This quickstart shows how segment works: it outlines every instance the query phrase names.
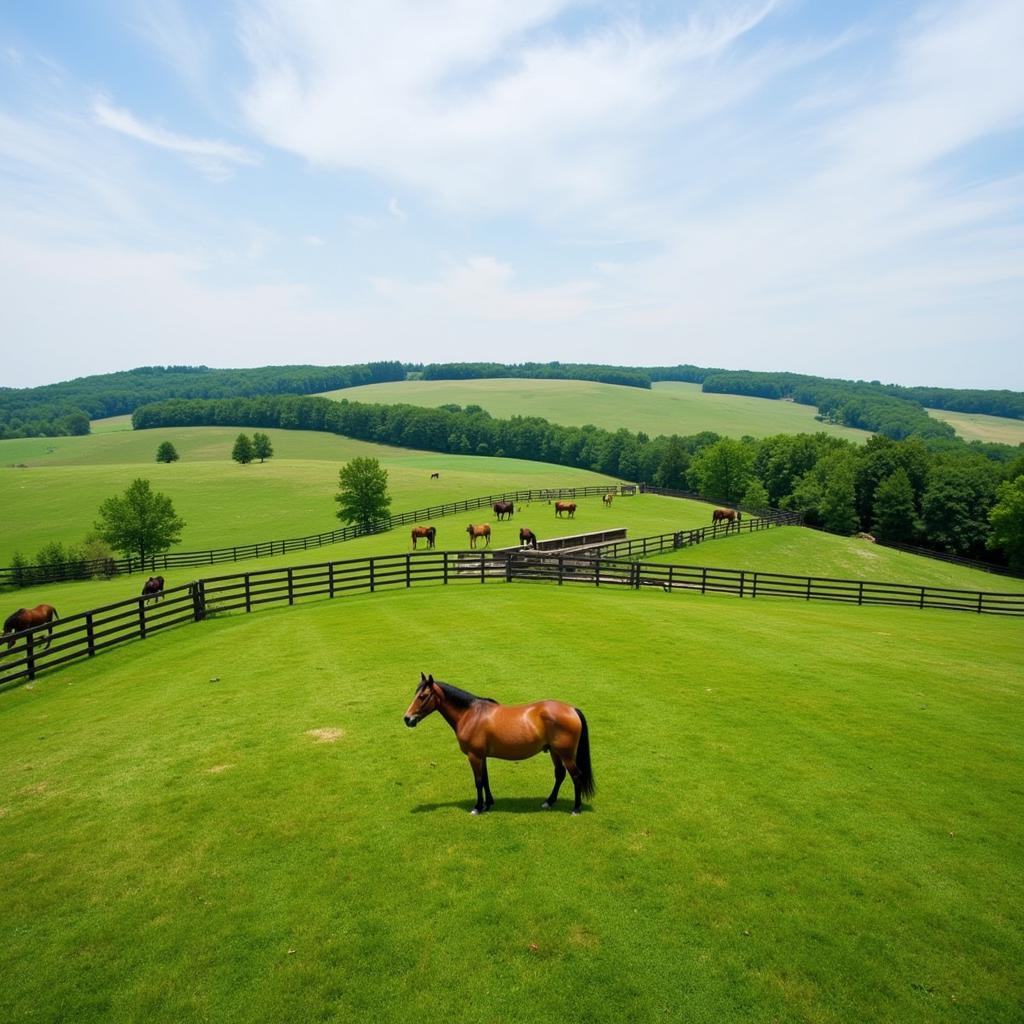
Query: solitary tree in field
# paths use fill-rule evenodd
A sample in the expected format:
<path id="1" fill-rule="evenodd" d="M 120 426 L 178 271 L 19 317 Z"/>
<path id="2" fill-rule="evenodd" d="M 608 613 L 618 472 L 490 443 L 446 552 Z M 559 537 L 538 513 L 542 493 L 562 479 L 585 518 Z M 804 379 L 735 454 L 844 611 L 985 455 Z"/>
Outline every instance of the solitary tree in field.
<path id="1" fill-rule="evenodd" d="M 336 516 L 343 521 L 365 527 L 387 516 L 391 500 L 387 490 L 387 471 L 383 469 L 377 459 L 358 457 L 353 459 L 339 471 L 339 493 L 334 497 L 339 506 Z"/>
<path id="2" fill-rule="evenodd" d="M 158 447 L 156 455 L 156 461 L 163 463 L 171 463 L 179 460 L 179 456 L 174 445 L 169 441 L 164 441 Z"/>
<path id="3" fill-rule="evenodd" d="M 109 498 L 101 504 L 95 526 L 96 535 L 115 549 L 131 557 L 137 556 L 143 561 L 150 556 L 165 550 L 180 540 L 180 533 L 185 524 L 175 513 L 170 499 L 164 494 L 152 492 L 149 481 L 137 478 L 122 495 Z"/>
<path id="4" fill-rule="evenodd" d="M 241 464 L 249 464 L 253 459 L 255 454 L 252 440 L 246 434 L 239 434 L 236 438 L 232 452 L 232 458 Z"/>
<path id="5" fill-rule="evenodd" d="M 254 456 L 260 459 L 261 464 L 266 458 L 273 456 L 273 449 L 271 441 L 268 435 L 264 433 L 255 432 L 252 439 Z"/>

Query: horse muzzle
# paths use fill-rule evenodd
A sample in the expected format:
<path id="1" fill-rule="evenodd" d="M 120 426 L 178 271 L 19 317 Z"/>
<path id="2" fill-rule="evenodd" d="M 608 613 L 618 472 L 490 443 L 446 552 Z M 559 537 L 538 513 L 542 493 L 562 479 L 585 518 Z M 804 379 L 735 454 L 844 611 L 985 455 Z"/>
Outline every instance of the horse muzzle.
<path id="1" fill-rule="evenodd" d="M 406 715 L 403 719 L 407 727 L 412 728 L 416 726 L 419 720 L 418 716 L 412 716 Z"/>

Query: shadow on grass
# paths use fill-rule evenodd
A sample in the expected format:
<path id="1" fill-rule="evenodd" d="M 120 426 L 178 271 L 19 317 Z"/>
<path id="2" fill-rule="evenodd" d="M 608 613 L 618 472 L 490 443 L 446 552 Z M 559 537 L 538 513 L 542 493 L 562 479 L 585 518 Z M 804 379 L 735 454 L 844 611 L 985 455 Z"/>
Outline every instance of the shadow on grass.
<path id="1" fill-rule="evenodd" d="M 504 798 L 496 797 L 493 807 L 485 813 L 489 815 L 512 814 L 525 814 L 570 813 L 572 808 L 572 799 L 559 800 L 552 811 L 542 810 L 543 796 L 536 797 Z M 420 804 L 411 808 L 410 813 L 414 814 L 429 813 L 452 808 L 468 812 L 475 806 L 475 799 Z M 585 812 L 590 811 L 590 806 L 584 802 L 581 809 Z"/>

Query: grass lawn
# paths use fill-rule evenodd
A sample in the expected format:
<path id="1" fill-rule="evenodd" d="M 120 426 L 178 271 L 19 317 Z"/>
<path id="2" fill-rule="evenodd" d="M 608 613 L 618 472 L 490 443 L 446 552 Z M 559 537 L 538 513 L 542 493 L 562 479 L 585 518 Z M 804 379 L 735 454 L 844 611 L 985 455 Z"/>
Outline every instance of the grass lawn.
<path id="1" fill-rule="evenodd" d="M 534 415 L 562 425 L 592 424 L 612 431 L 621 427 L 650 434 L 694 434 L 707 429 L 731 437 L 824 431 L 863 442 L 870 433 L 815 421 L 815 408 L 776 400 L 702 393 L 699 385 L 676 382 L 658 382 L 650 390 L 573 380 L 486 379 L 482 380 L 412 381 L 377 384 L 326 393 L 327 397 L 388 404 L 400 402 L 429 407 L 452 403 L 460 405 L 476 404 L 502 419 L 515 415 Z"/>
<path id="2" fill-rule="evenodd" d="M 646 559 L 650 561 L 733 569 L 748 569 L 794 575 L 891 582 L 945 588 L 1019 593 L 1024 591 L 1024 580 L 985 572 L 903 552 L 854 538 L 842 537 L 800 527 L 783 527 L 765 531 L 737 534 Z"/>
<path id="3" fill-rule="evenodd" d="M 523 584 L 427 588 L 214 619 L 151 638 L 0 695 L 0 912 L 7 940 L 0 951 L 0 1020 L 45 1021 L 609 1021 L 1011 1022 L 1020 1020 L 1024 843 L 1020 798 L 1024 743 L 1019 623 L 966 615 Z M 494 812 L 474 819 L 471 773 L 448 727 L 436 715 L 412 731 L 400 722 L 421 670 L 507 703 L 552 697 L 574 702 L 588 714 L 598 792 L 581 817 L 538 809 L 551 784 L 549 761 L 491 762 Z"/>

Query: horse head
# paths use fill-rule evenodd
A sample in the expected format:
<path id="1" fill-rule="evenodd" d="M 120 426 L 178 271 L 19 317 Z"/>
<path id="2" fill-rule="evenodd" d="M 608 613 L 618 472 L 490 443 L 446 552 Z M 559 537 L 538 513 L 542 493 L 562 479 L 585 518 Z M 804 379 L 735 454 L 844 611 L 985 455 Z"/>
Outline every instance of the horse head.
<path id="1" fill-rule="evenodd" d="M 437 709 L 443 701 L 443 692 L 438 683 L 434 680 L 432 675 L 426 676 L 421 671 L 421 680 L 418 686 L 412 702 L 404 714 L 403 719 L 407 727 L 413 728 L 424 718 Z"/>

